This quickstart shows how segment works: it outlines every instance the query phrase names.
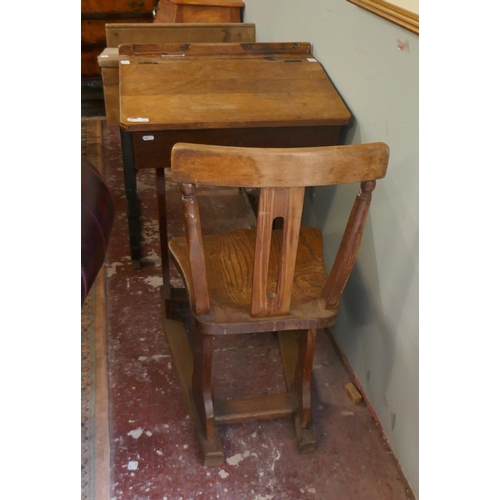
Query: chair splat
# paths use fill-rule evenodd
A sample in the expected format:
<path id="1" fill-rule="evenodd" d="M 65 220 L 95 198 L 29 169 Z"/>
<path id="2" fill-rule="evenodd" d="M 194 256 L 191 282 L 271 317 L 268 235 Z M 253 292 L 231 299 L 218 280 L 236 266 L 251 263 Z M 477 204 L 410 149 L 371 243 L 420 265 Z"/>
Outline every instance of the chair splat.
<path id="1" fill-rule="evenodd" d="M 287 314 L 290 308 L 294 272 L 304 197 L 304 187 L 295 187 L 293 188 L 262 188 L 260 194 L 254 267 L 251 308 L 251 315 L 255 317 L 271 316 Z M 271 239 L 273 235 L 273 222 L 279 217 L 283 218 L 283 238 L 277 275 L 273 276 L 269 267 L 271 247 Z"/>

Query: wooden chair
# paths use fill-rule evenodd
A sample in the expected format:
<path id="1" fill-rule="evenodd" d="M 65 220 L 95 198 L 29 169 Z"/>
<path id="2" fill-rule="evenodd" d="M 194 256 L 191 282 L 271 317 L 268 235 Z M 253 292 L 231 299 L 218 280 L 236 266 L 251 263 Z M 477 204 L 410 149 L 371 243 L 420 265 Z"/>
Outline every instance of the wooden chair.
<path id="1" fill-rule="evenodd" d="M 221 464 L 224 457 L 216 431 L 216 423 L 228 423 L 293 415 L 300 453 L 316 450 L 316 440 L 311 411 L 311 379 L 317 329 L 332 326 L 336 322 L 341 296 L 355 262 L 376 180 L 384 177 L 388 166 L 389 148 L 385 143 L 309 148 L 274 149 L 230 147 L 177 143 L 172 150 L 172 179 L 180 184 L 184 214 L 186 237 L 173 238 L 169 245 L 170 252 L 183 277 L 188 293 L 195 329 L 192 342 L 193 369 L 192 378 L 192 396 L 201 428 L 199 435 L 206 465 Z M 213 336 L 279 331 L 281 353 L 287 385 L 287 393 L 221 401 L 213 401 L 211 381 Z M 361 182 L 332 270 L 328 276 L 324 266 L 322 234 L 320 230 L 310 227 L 300 227 L 305 187 Z M 241 230 L 215 235 L 202 235 L 199 212 L 195 195 L 196 187 L 207 185 L 260 188 L 259 206 L 256 229 Z M 273 221 L 282 219 L 282 230 L 273 230 Z"/>

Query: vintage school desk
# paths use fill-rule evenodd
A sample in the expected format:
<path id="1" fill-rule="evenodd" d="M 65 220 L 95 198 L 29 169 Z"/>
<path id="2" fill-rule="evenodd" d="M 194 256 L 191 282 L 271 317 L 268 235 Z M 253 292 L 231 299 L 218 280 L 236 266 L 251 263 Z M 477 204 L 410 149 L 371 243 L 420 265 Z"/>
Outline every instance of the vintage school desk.
<path id="1" fill-rule="evenodd" d="M 118 48 L 120 44 L 159 43 L 184 43 L 255 42 L 255 24 L 249 23 L 187 23 L 179 24 L 154 22 L 156 23 L 112 23 L 106 24 L 106 49 L 97 57 L 102 77 L 107 121 L 108 126 L 119 126 L 119 94 L 118 90 L 119 74 L 119 60 L 127 57 L 118 55 Z"/>
<path id="2" fill-rule="evenodd" d="M 107 47 L 100 55 L 98 59 L 103 82 L 107 124 L 111 126 L 116 126 L 120 125 L 119 108 L 119 60 L 127 57 L 118 55 L 118 48 L 120 44 L 161 43 L 206 43 L 255 42 L 255 24 L 247 23 L 156 23 L 111 23 L 106 25 L 106 39 Z M 130 153 L 123 156 L 124 166 L 124 176 L 127 201 L 127 212 L 129 229 L 131 261 L 134 268 L 140 268 L 141 250 L 141 238 L 140 209 L 137 194 L 136 177 L 137 171 Z"/>
<path id="3" fill-rule="evenodd" d="M 310 43 L 202 43 L 196 44 L 121 44 L 119 54 L 128 58 L 120 60 L 119 92 L 120 104 L 120 126 L 122 130 L 122 146 L 134 161 L 137 169 L 152 168 L 156 170 L 165 309 L 167 316 L 171 313 L 171 301 L 179 299 L 181 290 L 171 289 L 170 284 L 165 186 L 165 169 L 170 167 L 171 149 L 175 143 L 184 142 L 253 147 L 303 147 L 337 145 L 341 127 L 348 124 L 351 115 L 320 63 L 312 56 Z"/>

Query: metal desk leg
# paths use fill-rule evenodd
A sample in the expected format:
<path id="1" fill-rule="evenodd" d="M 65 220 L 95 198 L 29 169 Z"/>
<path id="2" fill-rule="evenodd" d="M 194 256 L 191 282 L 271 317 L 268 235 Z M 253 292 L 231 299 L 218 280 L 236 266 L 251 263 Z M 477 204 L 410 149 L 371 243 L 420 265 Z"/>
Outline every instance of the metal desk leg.
<path id="1" fill-rule="evenodd" d="M 140 210 L 137 190 L 136 175 L 138 171 L 135 166 L 132 137 L 132 133 L 121 130 L 120 128 L 125 188 L 127 203 L 127 211 L 129 231 L 131 257 L 133 269 L 138 269 L 142 266 L 140 262 L 141 256 L 141 250 L 140 248 L 141 238 Z"/>
<path id="2" fill-rule="evenodd" d="M 164 302 L 164 313 L 166 319 L 182 319 L 182 313 L 178 308 L 174 308 L 173 303 L 188 303 L 188 298 L 186 288 L 176 288 L 172 287 L 170 279 L 170 256 L 168 248 L 169 235 L 168 234 L 168 223 L 165 169 L 156 168 L 156 189 L 158 208 L 159 227 L 160 239 L 160 252 L 161 256 L 163 285 L 161 291 L 161 297 Z"/>

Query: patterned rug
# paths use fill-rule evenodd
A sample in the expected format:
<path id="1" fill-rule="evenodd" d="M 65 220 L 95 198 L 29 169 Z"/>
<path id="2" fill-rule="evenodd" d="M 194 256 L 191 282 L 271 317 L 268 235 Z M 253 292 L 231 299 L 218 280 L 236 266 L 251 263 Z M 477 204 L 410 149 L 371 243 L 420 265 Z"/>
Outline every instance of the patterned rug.
<path id="1" fill-rule="evenodd" d="M 88 500 L 95 497 L 92 492 L 95 488 L 95 473 L 94 469 L 95 445 L 94 434 L 93 430 L 95 427 L 95 400 L 96 392 L 95 388 L 96 384 L 95 377 L 95 313 L 96 289 L 92 286 L 81 313 L 81 439 L 82 443 L 81 454 L 81 489 L 82 499 Z"/>
<path id="2" fill-rule="evenodd" d="M 109 452 L 107 408 L 106 323 L 105 289 L 103 272 L 101 271 L 94 283 L 81 310 L 81 496 L 82 500 L 109 500 Z M 103 174 L 102 150 L 102 121 L 98 119 L 81 119 L 81 153 L 88 158 L 99 171 Z"/>

